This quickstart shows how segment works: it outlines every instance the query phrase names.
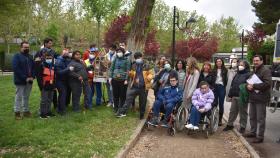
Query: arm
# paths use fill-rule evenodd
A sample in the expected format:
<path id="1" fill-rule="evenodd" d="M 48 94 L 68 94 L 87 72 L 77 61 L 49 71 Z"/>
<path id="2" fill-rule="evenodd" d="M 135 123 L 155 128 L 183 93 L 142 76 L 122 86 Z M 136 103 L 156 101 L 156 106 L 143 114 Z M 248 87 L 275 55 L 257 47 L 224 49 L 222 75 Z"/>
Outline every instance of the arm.
<path id="1" fill-rule="evenodd" d="M 13 70 L 15 75 L 21 80 L 25 80 L 27 79 L 27 75 L 23 73 L 22 72 L 22 68 L 20 64 L 19 63 L 19 57 L 17 53 L 13 58 L 12 61 Z"/>
<path id="2" fill-rule="evenodd" d="M 69 71 L 69 67 L 67 67 L 63 69 L 63 65 L 61 64 L 64 64 L 60 61 L 58 61 L 56 65 L 56 73 L 59 75 L 64 75 L 68 73 Z"/>
<path id="3" fill-rule="evenodd" d="M 200 75 L 198 70 L 196 70 L 195 72 L 194 70 L 193 82 L 189 90 L 189 92 L 187 98 L 190 98 L 195 90 L 198 82 L 199 76 Z"/>
<path id="4" fill-rule="evenodd" d="M 192 98 L 192 103 L 198 110 L 200 105 L 198 99 L 199 94 L 197 90 L 193 93 Z"/>
<path id="5" fill-rule="evenodd" d="M 127 58 L 126 63 L 126 73 L 125 80 L 128 80 L 129 74 L 128 76 L 131 66 L 131 64 L 129 60 Z"/>
<path id="6" fill-rule="evenodd" d="M 147 81 L 149 81 L 150 82 L 153 78 L 154 74 L 153 76 L 153 71 L 151 69 L 147 71 Z"/>
<path id="7" fill-rule="evenodd" d="M 115 64 L 117 59 L 116 59 L 112 61 L 114 62 L 111 64 L 111 65 L 109 73 L 109 78 L 113 78 L 113 73 L 115 68 Z"/>
<path id="8" fill-rule="evenodd" d="M 179 88 L 178 87 L 178 92 L 176 96 L 172 98 L 167 101 L 169 103 L 176 104 L 178 102 L 182 100 L 183 95 L 183 91 Z"/>
<path id="9" fill-rule="evenodd" d="M 255 84 L 253 84 L 253 88 L 256 90 L 264 91 L 270 88 L 272 81 L 272 79 L 271 74 L 269 70 L 265 70 L 263 74 L 263 78 L 262 79 L 263 83 Z"/>
<path id="10" fill-rule="evenodd" d="M 206 102 L 205 107 L 204 105 L 205 111 L 209 111 L 212 107 L 212 104 L 214 100 L 214 95 L 212 91 L 210 89 L 209 95 Z"/>

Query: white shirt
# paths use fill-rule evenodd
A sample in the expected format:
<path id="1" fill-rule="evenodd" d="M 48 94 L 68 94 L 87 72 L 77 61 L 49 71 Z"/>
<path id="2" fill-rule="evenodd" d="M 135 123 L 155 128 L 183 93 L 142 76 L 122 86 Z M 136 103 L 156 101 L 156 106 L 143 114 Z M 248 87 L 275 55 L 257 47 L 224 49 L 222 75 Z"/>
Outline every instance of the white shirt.
<path id="1" fill-rule="evenodd" d="M 221 73 L 221 69 L 217 69 L 217 77 L 215 82 L 216 84 L 220 84 L 223 85 L 223 79 Z"/>

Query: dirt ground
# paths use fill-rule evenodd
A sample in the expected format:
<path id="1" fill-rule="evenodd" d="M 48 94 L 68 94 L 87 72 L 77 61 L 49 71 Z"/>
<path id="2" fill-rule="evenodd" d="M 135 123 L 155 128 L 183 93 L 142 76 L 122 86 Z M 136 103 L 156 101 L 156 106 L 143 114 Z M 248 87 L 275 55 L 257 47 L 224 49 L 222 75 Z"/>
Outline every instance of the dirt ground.
<path id="1" fill-rule="evenodd" d="M 238 138 L 232 131 L 228 132 L 221 132 L 224 127 L 220 127 L 216 133 L 209 136 L 209 139 L 205 138 L 204 133 L 194 133 L 188 136 L 186 131 L 179 132 L 174 136 L 168 136 L 167 129 L 161 128 L 148 127 L 149 129 L 145 128 L 142 132 L 138 141 L 134 147 L 130 151 L 126 158 L 168 158 L 172 157 L 177 158 L 236 158 L 249 158 L 250 154 Z M 148 96 L 149 103 L 152 103 L 154 99 L 151 90 Z M 151 108 L 151 104 L 149 105 Z"/>
<path id="2" fill-rule="evenodd" d="M 177 133 L 175 136 L 168 136 L 166 129 L 149 127 L 153 129 L 151 130 L 144 129 L 137 143 L 127 156 L 127 158 L 168 158 L 172 157 L 181 158 L 221 158 L 249 158 L 250 156 L 247 150 L 231 130 L 231 132 L 222 132 L 220 128 L 215 134 L 210 136 L 208 139 L 204 137 L 203 133 L 194 133 L 188 136 L 186 132 Z"/>

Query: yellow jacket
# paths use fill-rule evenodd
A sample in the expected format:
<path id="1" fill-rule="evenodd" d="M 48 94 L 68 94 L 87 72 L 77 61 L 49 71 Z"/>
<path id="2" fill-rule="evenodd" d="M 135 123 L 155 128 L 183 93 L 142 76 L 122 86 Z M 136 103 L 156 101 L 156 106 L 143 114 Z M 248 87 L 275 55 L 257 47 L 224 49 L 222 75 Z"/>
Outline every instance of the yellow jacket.
<path id="1" fill-rule="evenodd" d="M 152 87 L 152 82 L 154 75 L 153 70 L 151 69 L 147 66 L 143 65 L 143 76 L 145 84 L 145 89 L 148 90 Z M 136 73 L 135 66 L 133 65 L 131 70 L 129 72 L 129 76 L 131 79 L 130 87 L 132 87 L 132 86 L 135 81 Z"/>

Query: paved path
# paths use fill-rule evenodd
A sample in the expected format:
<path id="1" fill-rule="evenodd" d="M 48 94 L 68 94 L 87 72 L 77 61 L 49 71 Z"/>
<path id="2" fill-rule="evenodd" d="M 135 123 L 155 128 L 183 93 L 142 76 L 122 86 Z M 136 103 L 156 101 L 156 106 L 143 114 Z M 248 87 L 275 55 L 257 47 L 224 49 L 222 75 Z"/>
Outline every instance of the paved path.
<path id="1" fill-rule="evenodd" d="M 139 140 L 134 147 L 127 156 L 127 158 L 168 158 L 172 157 L 181 158 L 220 158 L 236 158 L 240 157 L 243 158 L 250 157 L 248 152 L 233 132 L 223 133 L 220 128 L 215 134 L 206 139 L 202 133 L 196 133 L 191 135 L 187 135 L 185 131 L 178 133 L 174 136 L 168 136 L 167 129 L 150 127 L 149 129 L 144 129 L 140 136 Z M 150 90 L 149 97 L 149 102 L 153 102 L 153 94 Z"/>
<path id="2" fill-rule="evenodd" d="M 279 158 L 280 152 L 280 144 L 275 143 L 275 140 L 280 137 L 280 112 L 279 110 L 274 113 L 272 113 L 267 109 L 266 127 L 264 143 L 258 144 L 256 144 L 250 143 L 251 139 L 247 139 L 248 141 L 260 155 L 261 157 L 268 158 Z M 226 101 L 225 106 L 225 115 L 227 115 L 228 117 L 230 107 L 230 103 Z M 250 125 L 248 119 L 248 124 L 247 131 L 249 131 Z M 238 129 L 238 119 L 235 123 L 235 124 Z"/>

